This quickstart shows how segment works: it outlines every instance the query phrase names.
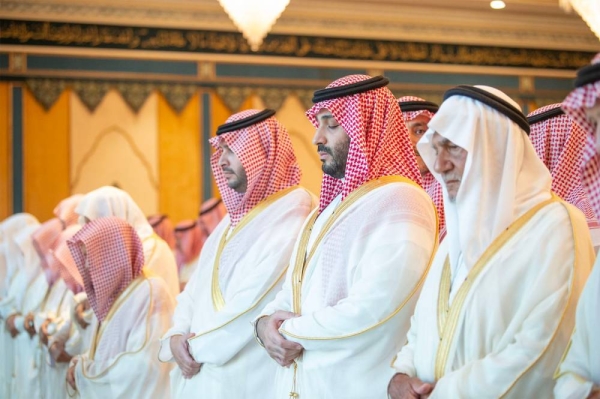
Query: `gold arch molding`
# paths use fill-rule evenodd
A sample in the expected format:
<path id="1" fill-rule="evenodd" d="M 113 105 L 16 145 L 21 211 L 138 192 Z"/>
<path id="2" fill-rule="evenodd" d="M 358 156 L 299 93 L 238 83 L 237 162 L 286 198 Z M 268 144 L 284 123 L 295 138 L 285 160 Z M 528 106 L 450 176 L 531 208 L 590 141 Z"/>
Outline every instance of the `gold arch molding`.
<path id="1" fill-rule="evenodd" d="M 155 191 L 159 191 L 159 184 L 152 172 L 151 165 L 129 134 L 123 129 L 117 125 L 113 125 L 100 132 L 95 139 L 90 149 L 84 155 L 81 162 L 77 165 L 74 178 L 70 184 L 71 189 L 77 186 L 81 177 L 82 168 L 87 164 L 88 161 L 97 150 L 103 139 L 112 134 L 116 134 L 124 138 L 127 143 L 135 155 L 142 164 L 146 171 L 150 182 Z"/>

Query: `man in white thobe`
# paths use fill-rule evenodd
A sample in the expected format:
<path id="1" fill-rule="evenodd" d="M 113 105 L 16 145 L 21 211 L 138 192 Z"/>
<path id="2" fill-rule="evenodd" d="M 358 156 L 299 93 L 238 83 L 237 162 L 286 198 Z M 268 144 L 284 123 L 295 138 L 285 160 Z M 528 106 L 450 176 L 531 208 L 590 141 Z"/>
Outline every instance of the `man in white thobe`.
<path id="1" fill-rule="evenodd" d="M 164 279 L 152 275 L 144 266 L 144 254 L 142 242 L 134 229 L 120 217 L 103 217 L 88 223 L 67 242 L 70 251 L 82 277 L 89 302 L 99 322 L 91 347 L 87 352 L 72 359 L 67 374 L 68 396 L 89 399 L 119 398 L 169 399 L 169 366 L 158 361 L 155 356 L 159 346 L 159 337 L 166 331 L 173 308 L 173 303 Z"/>
<path id="2" fill-rule="evenodd" d="M 264 399 L 273 397 L 273 380 L 277 366 L 254 341 L 250 323 L 266 303 L 272 299 L 281 285 L 295 240 L 306 217 L 313 207 L 313 195 L 299 186 L 300 172 L 287 131 L 275 118 L 272 110 L 248 110 L 231 116 L 225 124 L 220 126 L 211 142 L 216 151 L 211 158 L 212 170 L 228 213 L 205 242 L 197 268 L 182 293 L 178 298 L 172 327 L 164 336 L 159 356 L 162 361 L 176 361 L 178 366 L 170 373 L 174 398 L 204 397 L 213 399 L 244 398 Z"/>
<path id="3" fill-rule="evenodd" d="M 180 293 L 177 267 L 174 255 L 167 243 L 156 234 L 139 207 L 127 192 L 111 186 L 105 186 L 92 191 L 85 195 L 76 208 L 76 212 L 80 217 L 80 225 L 98 218 L 112 216 L 118 217 L 126 221 L 135 229 L 143 243 L 146 262 L 144 267 L 158 277 L 165 280 L 173 299 Z"/>
<path id="4" fill-rule="evenodd" d="M 600 257 L 598 257 L 580 299 L 577 309 L 575 330 L 571 342 L 556 376 L 555 397 L 559 399 L 600 399 Z M 582 181 L 596 213 L 600 215 L 600 54 L 598 54 L 590 65 L 579 70 L 576 82 L 576 89 L 571 92 L 563 102 L 563 110 L 585 129 L 587 137 L 582 168 Z"/>
<path id="5" fill-rule="evenodd" d="M 261 313 L 255 324 L 257 335 L 271 357 L 280 364 L 275 381 L 277 398 L 299 397 L 308 399 L 329 398 L 385 398 L 387 384 L 392 374 L 389 365 L 395 353 L 405 341 L 414 307 L 438 240 L 435 207 L 421 185 L 420 174 L 401 111 L 394 96 L 386 86 L 390 82 L 382 76 L 351 75 L 335 81 L 325 89 L 315 92 L 314 105 L 306 114 L 317 129 L 313 140 L 321 159 L 324 174 L 320 198 L 320 208 L 311 214 L 296 244 L 282 291 Z"/>
<path id="6" fill-rule="evenodd" d="M 16 336 L 16 330 L 14 326 L 14 322 L 23 297 L 23 289 L 21 284 L 25 284 L 24 276 L 17 278 L 18 275 L 24 272 L 23 258 L 14 238 L 23 230 L 29 226 L 38 226 L 39 222 L 30 214 L 20 213 L 12 216 L 3 221 L 1 225 L 3 238 L 2 249 L 5 260 L 5 277 L 3 288 L 0 294 L 0 360 L 0 397 L 5 398 L 10 397 L 13 384 L 14 366 L 14 347 L 16 342 L 11 335 Z M 13 323 L 11 334 L 7 320 L 12 315 Z"/>
<path id="7" fill-rule="evenodd" d="M 429 123 L 429 129 L 417 147 L 431 171 L 444 186 L 444 203 L 448 235 L 440 246 L 418 302 L 408 335 L 408 342 L 398 354 L 393 366 L 397 373 L 390 382 L 389 393 L 392 398 L 545 398 L 552 397 L 553 373 L 567 344 L 574 322 L 575 305 L 592 264 L 593 254 L 589 230 L 582 212 L 551 193 L 551 174 L 537 155 L 528 137 L 529 125 L 518 104 L 501 91 L 487 86 L 459 86 L 448 91 L 438 112 Z"/>

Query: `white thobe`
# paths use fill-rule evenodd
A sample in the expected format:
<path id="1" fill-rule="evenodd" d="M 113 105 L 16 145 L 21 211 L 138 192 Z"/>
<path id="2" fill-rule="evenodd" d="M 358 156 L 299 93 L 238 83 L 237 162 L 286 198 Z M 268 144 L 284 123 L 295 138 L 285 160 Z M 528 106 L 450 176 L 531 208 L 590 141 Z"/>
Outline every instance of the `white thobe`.
<path id="1" fill-rule="evenodd" d="M 567 353 L 559 369 L 554 394 L 557 399 L 586 399 L 592 389 L 600 389 L 600 263 L 599 256 L 583 291 L 577 309 L 575 330 Z"/>
<path id="2" fill-rule="evenodd" d="M 42 353 L 37 335 L 31 338 L 25 329 L 23 323 L 24 317 L 31 313 L 36 314 L 40 309 L 48 292 L 49 287 L 44 273 L 40 272 L 24 291 L 24 295 L 21 307 L 19 310 L 22 316 L 15 319 L 16 326 L 20 332 L 14 342 L 14 374 L 12 390 L 12 394 L 14 398 L 37 398 L 41 397 L 40 382 L 40 369 L 42 361 L 46 361 L 42 357 Z"/>
<path id="3" fill-rule="evenodd" d="M 167 243 L 154 233 L 150 236 L 143 240 L 143 246 L 145 262 L 144 268 L 159 277 L 164 279 L 166 283 L 173 300 L 176 298 L 180 291 L 178 272 L 177 266 L 173 252 L 170 248 Z"/>
<path id="4" fill-rule="evenodd" d="M 201 371 L 189 380 L 183 379 L 179 367 L 174 368 L 171 377 L 174 398 L 200 397 L 215 399 L 224 398 L 248 398 L 265 399 L 273 396 L 273 380 L 277 365 L 254 340 L 251 322 L 265 304 L 272 300 L 281 284 L 296 237 L 307 215 L 313 207 L 313 196 L 303 188 L 297 188 L 272 202 L 257 214 L 260 204 L 240 221 L 240 225 L 250 220 L 245 226 L 231 234 L 218 260 L 218 282 L 225 304 L 219 311 L 214 307 L 211 285 L 218 246 L 229 225 L 229 216 L 225 217 L 209 237 L 204 245 L 196 271 L 180 296 L 173 320 L 173 326 L 164 337 L 159 358 L 164 361 L 173 360 L 170 348 L 170 336 L 193 332 L 197 335 L 189 340 L 189 349 L 193 358 L 202 365 Z"/>
<path id="5" fill-rule="evenodd" d="M 71 386 L 67 388 L 69 395 L 87 399 L 147 398 L 166 399 L 170 397 L 169 373 L 171 366 L 160 362 L 155 358 L 159 347 L 159 338 L 167 330 L 174 305 L 163 278 L 141 276 L 132 282 L 112 306 L 105 320 L 99 327 L 94 339 L 95 343 L 86 354 L 79 356 L 75 369 L 76 393 L 72 392 Z"/>
<path id="6" fill-rule="evenodd" d="M 313 238 L 314 254 L 306 266 L 301 289 L 301 316 L 284 321 L 279 331 L 287 339 L 301 344 L 305 351 L 296 361 L 296 367 L 278 368 L 276 379 L 276 399 L 288 398 L 292 390 L 302 398 L 316 399 L 321 398 L 386 398 L 387 386 L 392 373 L 389 366 L 394 354 L 404 342 L 418 294 L 437 244 L 437 230 L 434 206 L 427 193 L 417 186 L 401 182 L 393 182 L 372 190 L 350 205 L 329 228 L 319 243 Z M 291 257 L 291 264 L 282 290 L 260 315 L 269 315 L 278 310 L 293 311 L 293 267 L 298 251 L 298 243 Z M 324 222 L 317 219 L 314 226 L 319 231 L 325 227 Z M 321 216 L 327 217 L 332 211 L 331 207 L 324 210 Z"/>
<path id="7" fill-rule="evenodd" d="M 36 315 L 35 326 L 39 336 L 41 326 L 46 319 L 51 319 L 57 328 L 70 329 L 71 325 L 70 312 L 70 302 L 72 301 L 73 295 L 62 279 L 58 279 L 50 288 L 48 295 L 42 307 L 40 312 Z M 51 335 L 48 340 L 48 346 L 45 346 L 40 343 L 41 358 L 40 371 L 40 382 L 42 397 L 45 399 L 64 399 L 66 395 L 66 389 L 65 380 L 68 367 L 68 363 L 55 363 L 49 352 L 49 348 L 53 342 Z M 37 341 L 40 337 L 34 337 Z"/>
<path id="8" fill-rule="evenodd" d="M 552 398 L 553 374 L 566 346 L 574 324 L 575 305 L 593 261 L 593 250 L 584 215 L 574 207 L 565 203 L 554 202 L 546 205 L 529 219 L 522 218 L 504 233 L 505 243 L 497 238 L 467 274 L 461 277 L 460 270 L 452 271 L 455 275 L 444 279 L 442 274 L 448 253 L 448 239 L 442 242 L 420 296 L 408 336 L 408 344 L 402 348 L 393 365 L 397 371 L 436 385 L 430 398 Z M 454 293 L 449 308 L 445 299 L 444 288 L 452 285 Z"/>

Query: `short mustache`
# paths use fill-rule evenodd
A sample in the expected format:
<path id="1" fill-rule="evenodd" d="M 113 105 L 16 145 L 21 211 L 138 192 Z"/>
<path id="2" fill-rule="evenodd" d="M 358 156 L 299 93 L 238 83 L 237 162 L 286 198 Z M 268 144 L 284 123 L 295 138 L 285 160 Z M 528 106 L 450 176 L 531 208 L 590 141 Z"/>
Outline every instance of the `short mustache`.
<path id="1" fill-rule="evenodd" d="M 233 173 L 235 172 L 231 169 L 227 167 L 222 167 L 222 171 L 224 172 L 228 172 Z"/>
<path id="2" fill-rule="evenodd" d="M 461 176 L 453 174 L 450 174 L 446 175 L 442 175 L 443 181 L 445 182 L 452 181 L 456 181 L 461 182 L 462 178 Z"/>
<path id="3" fill-rule="evenodd" d="M 325 152 L 333 156 L 332 150 L 328 147 L 327 147 L 322 144 L 318 144 L 317 152 Z"/>

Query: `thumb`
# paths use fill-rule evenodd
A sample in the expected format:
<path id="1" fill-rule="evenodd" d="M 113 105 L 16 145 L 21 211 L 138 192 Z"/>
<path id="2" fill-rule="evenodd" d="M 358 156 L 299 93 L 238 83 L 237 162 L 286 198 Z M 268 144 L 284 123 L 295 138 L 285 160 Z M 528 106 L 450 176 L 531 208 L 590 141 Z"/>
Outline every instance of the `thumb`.
<path id="1" fill-rule="evenodd" d="M 415 385 L 414 389 L 417 394 L 422 395 L 428 394 L 432 392 L 433 388 L 433 387 L 431 384 L 427 383 L 423 383 Z"/>
<path id="2" fill-rule="evenodd" d="M 190 334 L 189 332 L 186 336 L 186 340 L 190 338 L 195 336 L 196 334 L 192 332 Z"/>
<path id="3" fill-rule="evenodd" d="M 286 311 L 277 311 L 273 316 L 274 319 L 279 321 L 281 320 L 285 320 L 296 317 L 298 316 L 295 313 Z"/>

